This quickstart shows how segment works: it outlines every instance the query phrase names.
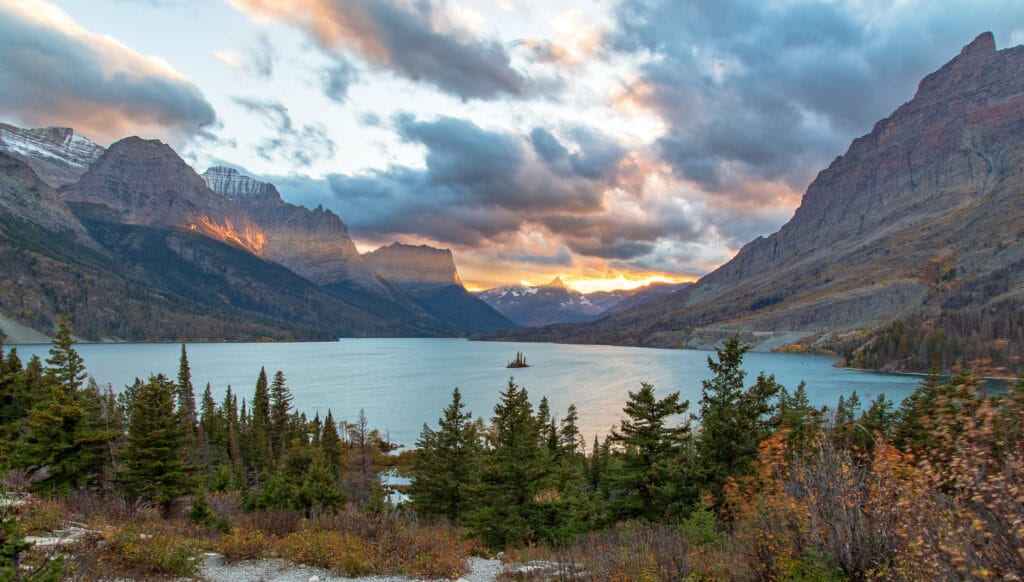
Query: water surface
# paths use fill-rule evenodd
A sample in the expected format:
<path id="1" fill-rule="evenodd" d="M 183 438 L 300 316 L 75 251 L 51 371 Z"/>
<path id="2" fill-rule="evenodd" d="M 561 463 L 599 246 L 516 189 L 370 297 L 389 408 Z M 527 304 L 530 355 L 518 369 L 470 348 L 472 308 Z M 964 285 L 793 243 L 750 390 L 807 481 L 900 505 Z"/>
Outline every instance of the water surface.
<path id="1" fill-rule="evenodd" d="M 589 443 L 595 433 L 604 434 L 620 420 L 628 390 L 637 391 L 642 381 L 654 384 L 658 396 L 679 390 L 695 413 L 701 392 L 701 380 L 711 376 L 705 362 L 714 352 L 603 346 L 474 342 L 458 339 L 343 339 L 335 342 L 227 344 L 189 344 L 187 348 L 198 400 L 208 381 L 219 404 L 228 385 L 249 401 L 261 366 L 265 366 L 269 376 L 282 369 L 294 396 L 294 406 L 311 416 L 331 409 L 336 419 L 354 420 L 363 408 L 371 424 L 395 441 L 412 447 L 424 422 L 433 426 L 450 399 L 453 387 L 459 387 L 469 411 L 489 419 L 501 391 L 512 377 L 528 390 L 534 405 L 545 395 L 558 417 L 574 402 L 579 410 L 580 426 Z M 839 396 L 857 390 L 864 403 L 882 392 L 897 403 L 915 389 L 918 378 L 833 368 L 833 357 L 771 353 L 747 353 L 744 363 L 749 386 L 761 370 L 775 375 L 777 380 L 792 390 L 803 380 L 814 405 L 834 405 Z M 117 392 L 136 378 L 161 373 L 176 378 L 181 344 L 77 344 L 88 371 L 101 384 L 111 384 Z M 17 346 L 24 361 L 31 352 L 47 357 L 48 345 Z M 521 350 L 532 367 L 510 370 L 504 367 Z"/>

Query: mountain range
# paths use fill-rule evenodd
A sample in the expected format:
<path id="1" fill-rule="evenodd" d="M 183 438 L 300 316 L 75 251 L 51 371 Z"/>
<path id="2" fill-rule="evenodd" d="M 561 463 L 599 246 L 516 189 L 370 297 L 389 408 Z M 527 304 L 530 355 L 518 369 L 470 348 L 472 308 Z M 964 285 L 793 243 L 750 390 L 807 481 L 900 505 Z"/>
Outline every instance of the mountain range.
<path id="1" fill-rule="evenodd" d="M 751 241 L 731 260 L 686 289 L 592 323 L 527 330 L 513 334 L 517 339 L 671 347 L 708 346 L 735 332 L 764 349 L 789 345 L 842 353 L 845 363 L 884 369 L 922 369 L 965 365 L 997 372 L 1018 366 L 1024 353 L 1024 146 L 1024 46 L 996 51 L 993 35 L 985 32 L 964 48 L 959 55 L 920 82 L 916 95 L 852 144 L 812 181 L 792 219 L 776 233 Z"/>
<path id="2" fill-rule="evenodd" d="M 358 252 L 340 218 L 322 207 L 311 210 L 284 202 L 274 186 L 227 167 L 210 168 L 201 177 L 165 143 L 131 137 L 102 148 L 68 128 L 22 129 L 3 124 L 0 128 L 0 269 L 0 328 L 24 341 L 44 341 L 60 316 L 71 321 L 77 335 L 88 340 L 257 340 L 327 339 L 342 336 L 454 336 L 515 326 L 461 286 L 450 251 L 446 251 L 453 279 L 441 297 L 418 297 L 379 275 Z M 400 245 L 391 254 L 398 258 L 417 249 Z M 428 282 L 437 278 L 428 268 L 420 273 Z M 416 282 L 404 277 L 402 286 Z"/>
<path id="3" fill-rule="evenodd" d="M 567 287 L 559 276 L 549 283 L 538 286 L 505 286 L 479 292 L 477 296 L 513 322 L 521 326 L 533 327 L 559 323 L 572 323 L 596 320 L 611 314 L 652 300 L 684 288 L 690 283 L 678 284 L 655 283 L 629 290 L 602 291 L 584 294 Z"/>

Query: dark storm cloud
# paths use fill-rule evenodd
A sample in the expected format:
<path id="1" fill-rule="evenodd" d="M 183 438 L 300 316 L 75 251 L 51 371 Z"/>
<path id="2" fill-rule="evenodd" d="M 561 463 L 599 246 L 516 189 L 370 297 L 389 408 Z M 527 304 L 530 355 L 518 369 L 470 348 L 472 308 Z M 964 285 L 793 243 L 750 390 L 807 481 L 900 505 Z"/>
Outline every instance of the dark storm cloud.
<path id="1" fill-rule="evenodd" d="M 780 180 L 799 192 L 827 160 L 842 152 L 851 139 L 870 130 L 872 124 L 912 96 L 918 80 L 953 57 L 980 32 L 991 29 L 1004 44 L 1024 18 L 1024 4 L 1018 2 L 886 3 L 741 2 L 737 0 L 713 2 L 665 0 L 622 0 L 615 9 L 616 29 L 606 39 L 607 49 L 654 55 L 642 65 L 640 78 L 627 96 L 654 109 L 670 128 L 657 145 L 665 160 L 681 175 L 700 184 L 706 190 L 730 194 L 744 180 Z"/>
<path id="2" fill-rule="evenodd" d="M 233 97 L 232 101 L 260 119 L 272 132 L 272 136 L 254 144 L 255 153 L 262 158 L 269 161 L 282 158 L 300 167 L 308 167 L 319 159 L 333 157 L 335 145 L 322 124 L 295 126 L 287 109 L 282 103 L 272 100 L 263 100 L 250 97 Z"/>
<path id="3" fill-rule="evenodd" d="M 160 132 L 163 138 L 180 143 L 206 131 L 217 122 L 214 109 L 192 82 L 155 60 L 145 57 L 110 39 L 84 30 L 63 14 L 51 14 L 48 21 L 40 16 L 43 7 L 30 4 L 0 5 L 0 112 L 26 125 L 69 125 L 103 143 L 136 133 Z"/>
<path id="4" fill-rule="evenodd" d="M 258 16 L 270 16 L 290 22 L 311 34 L 328 55 L 346 62 L 347 53 L 357 55 L 369 62 L 408 79 L 429 83 L 448 93 L 464 99 L 492 99 L 525 94 L 530 80 L 512 68 L 507 48 L 497 40 L 478 38 L 451 21 L 446 3 L 440 0 L 422 0 L 410 3 L 393 0 L 300 0 L 286 5 L 268 0 L 233 0 L 234 4 Z"/>
<path id="5" fill-rule="evenodd" d="M 643 201 L 628 213 L 620 213 L 614 194 L 622 178 L 615 172 L 626 153 L 610 136 L 573 126 L 561 131 L 573 145 L 567 148 L 550 130 L 534 129 L 528 137 L 482 128 L 464 119 L 447 118 L 425 121 L 401 114 L 390 122 L 402 140 L 426 147 L 425 168 L 393 167 L 352 176 L 332 175 L 325 181 L 271 178 L 287 198 L 312 205 L 323 201 L 337 211 L 357 235 L 379 239 L 389 236 L 416 235 L 447 244 L 471 246 L 508 239 L 528 223 L 545 227 L 572 250 L 596 257 L 623 258 L 648 251 L 658 238 L 668 236 L 697 236 L 693 217 L 662 201 Z M 555 171 L 548 160 L 564 162 Z"/>

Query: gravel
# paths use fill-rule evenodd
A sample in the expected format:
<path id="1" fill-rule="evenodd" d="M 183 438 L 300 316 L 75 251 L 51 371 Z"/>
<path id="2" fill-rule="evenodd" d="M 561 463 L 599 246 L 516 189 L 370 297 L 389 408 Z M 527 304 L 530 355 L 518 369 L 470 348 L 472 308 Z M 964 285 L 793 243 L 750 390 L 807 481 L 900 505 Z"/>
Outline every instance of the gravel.
<path id="1" fill-rule="evenodd" d="M 408 582 L 419 579 L 400 576 L 376 576 L 353 578 L 340 577 L 325 570 L 299 565 L 280 559 L 248 560 L 230 564 L 225 563 L 221 554 L 207 553 L 200 575 L 202 578 L 211 582 L 394 582 Z M 465 582 L 490 582 L 495 580 L 503 569 L 500 560 L 471 557 L 470 562 L 470 571 L 458 580 Z"/>

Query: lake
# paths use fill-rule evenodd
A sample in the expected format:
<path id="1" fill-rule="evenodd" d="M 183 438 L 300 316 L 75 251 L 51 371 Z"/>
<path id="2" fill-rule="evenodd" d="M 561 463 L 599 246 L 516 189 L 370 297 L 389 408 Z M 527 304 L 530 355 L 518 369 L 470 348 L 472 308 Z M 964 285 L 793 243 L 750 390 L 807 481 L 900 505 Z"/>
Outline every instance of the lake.
<path id="1" fill-rule="evenodd" d="M 488 420 L 510 376 L 527 389 L 535 406 L 546 395 L 559 418 L 573 402 L 579 410 L 579 424 L 589 445 L 595 433 L 603 435 L 622 418 L 622 410 L 630 390 L 638 391 L 641 381 L 653 383 L 660 398 L 675 390 L 691 401 L 690 412 L 697 412 L 702 380 L 711 377 L 705 362 L 714 352 L 603 346 L 472 342 L 461 339 L 345 339 L 334 342 L 237 344 L 233 343 L 188 344 L 187 348 L 198 401 L 208 381 L 219 405 L 227 386 L 250 401 L 261 365 L 270 376 L 282 369 L 294 396 L 294 405 L 309 416 L 332 409 L 335 419 L 353 421 L 363 409 L 371 425 L 398 443 L 413 446 L 424 421 L 433 427 L 458 386 L 469 411 Z M 882 392 L 898 403 L 916 388 L 919 378 L 833 368 L 834 357 L 769 353 L 747 353 L 744 362 L 748 386 L 763 369 L 792 391 L 804 379 L 810 399 L 816 405 L 834 405 L 839 397 L 856 390 L 864 403 Z M 76 344 L 89 372 L 99 383 L 112 385 L 117 392 L 136 378 L 159 372 L 176 379 L 181 344 Z M 49 345 L 17 345 L 23 361 L 33 352 L 46 360 Z M 531 367 L 511 370 L 504 367 L 521 350 Z"/>

